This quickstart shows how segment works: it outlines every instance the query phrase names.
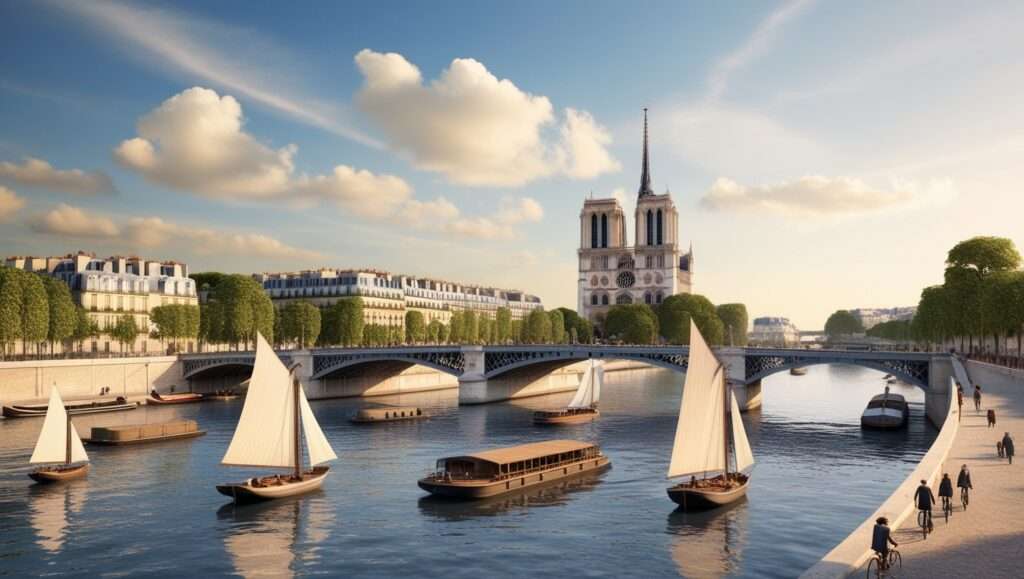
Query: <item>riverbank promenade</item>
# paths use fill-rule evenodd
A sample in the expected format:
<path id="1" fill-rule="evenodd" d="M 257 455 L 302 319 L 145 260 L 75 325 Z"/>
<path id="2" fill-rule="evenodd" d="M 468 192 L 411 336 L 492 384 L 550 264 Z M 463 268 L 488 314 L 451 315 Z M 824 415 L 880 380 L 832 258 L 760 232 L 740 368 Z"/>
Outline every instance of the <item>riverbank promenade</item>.
<path id="1" fill-rule="evenodd" d="M 1008 430 L 1018 446 L 1024 441 L 1024 372 L 978 362 L 968 362 L 967 368 L 971 380 L 983 388 L 982 410 L 975 411 L 970 388 L 966 388 L 962 422 L 944 469 L 955 482 L 961 465 L 967 464 L 972 474 L 973 490 L 967 512 L 963 511 L 957 490 L 954 499 L 954 511 L 947 525 L 942 515 L 941 502 L 933 512 L 935 531 L 924 540 L 915 515 L 906 519 L 894 535 L 903 559 L 901 577 L 1019 577 L 1024 567 L 1024 469 L 1019 452 L 1012 466 L 996 455 L 996 441 Z M 995 409 L 997 421 L 995 428 L 988 428 L 985 412 L 989 409 Z M 937 495 L 938 483 L 932 489 Z"/>

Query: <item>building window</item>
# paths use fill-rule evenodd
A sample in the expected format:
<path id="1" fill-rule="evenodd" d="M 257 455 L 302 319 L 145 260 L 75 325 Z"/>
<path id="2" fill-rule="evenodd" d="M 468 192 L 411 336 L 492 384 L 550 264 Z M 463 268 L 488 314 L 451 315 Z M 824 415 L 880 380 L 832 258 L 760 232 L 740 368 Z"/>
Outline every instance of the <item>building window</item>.
<path id="1" fill-rule="evenodd" d="M 658 255 L 657 258 L 657 267 L 662 268 L 664 267 L 664 255 Z"/>
<path id="2" fill-rule="evenodd" d="M 597 305 L 598 303 L 598 298 L 597 294 L 592 294 L 591 297 L 591 305 Z"/>
<path id="3" fill-rule="evenodd" d="M 608 270 L 609 266 L 609 256 L 602 256 L 602 261 L 601 259 L 602 265 L 602 269 Z"/>
<path id="4" fill-rule="evenodd" d="M 633 301 L 629 294 L 622 293 L 616 297 L 616 304 L 621 305 L 625 305 L 632 304 Z"/>
<path id="5" fill-rule="evenodd" d="M 651 210 L 648 210 L 646 214 L 646 245 L 653 245 L 654 232 L 653 213 Z"/>
<path id="6" fill-rule="evenodd" d="M 645 264 L 646 268 L 651 268 L 653 263 L 652 259 L 654 257 L 650 255 L 649 255 L 645 256 Z"/>
<path id="7" fill-rule="evenodd" d="M 663 244 L 663 216 L 662 211 L 660 208 L 657 212 L 656 227 L 656 241 L 659 246 Z"/>
<path id="8" fill-rule="evenodd" d="M 591 247 L 595 248 L 599 247 L 598 230 L 598 219 L 596 214 L 591 214 Z"/>
<path id="9" fill-rule="evenodd" d="M 601 247 L 605 248 L 608 247 L 608 223 L 607 214 L 602 214 L 601 219 Z"/>
<path id="10" fill-rule="evenodd" d="M 660 291 L 656 294 L 655 299 L 655 303 L 657 304 L 661 304 L 663 299 L 663 295 Z"/>
<path id="11" fill-rule="evenodd" d="M 609 299 L 607 294 L 603 294 L 601 298 L 601 304 L 604 305 L 609 305 Z"/>
<path id="12" fill-rule="evenodd" d="M 652 297 L 650 293 L 649 292 L 645 292 L 644 296 L 644 300 L 645 304 L 651 305 L 652 303 Z"/>

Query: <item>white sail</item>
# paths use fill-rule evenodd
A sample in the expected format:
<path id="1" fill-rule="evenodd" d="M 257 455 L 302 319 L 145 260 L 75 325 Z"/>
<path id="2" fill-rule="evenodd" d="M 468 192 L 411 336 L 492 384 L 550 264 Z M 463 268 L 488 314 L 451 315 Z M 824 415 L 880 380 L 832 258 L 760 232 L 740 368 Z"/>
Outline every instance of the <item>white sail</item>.
<path id="1" fill-rule="evenodd" d="M 311 409 L 303 390 L 300 387 L 299 392 L 302 425 L 311 465 L 317 465 L 337 458 L 337 457 L 321 429 Z"/>
<path id="2" fill-rule="evenodd" d="M 580 384 L 573 398 L 569 403 L 568 408 L 589 408 L 592 403 L 592 395 L 594 380 L 595 366 L 593 360 L 590 360 L 588 365 L 581 378 Z"/>
<path id="3" fill-rule="evenodd" d="M 221 464 L 233 466 L 291 467 L 296 464 L 295 449 L 295 398 L 289 372 L 263 337 L 258 333 L 255 363 L 242 412 L 232 440 L 226 453 Z"/>
<path id="4" fill-rule="evenodd" d="M 596 407 L 599 401 L 604 375 L 604 367 L 603 362 L 595 364 L 594 370 L 593 381 L 591 391 L 591 404 Z"/>
<path id="5" fill-rule="evenodd" d="M 71 452 L 70 462 L 84 462 L 89 460 L 81 441 L 73 425 L 69 423 L 67 414 L 62 400 L 55 385 L 51 390 L 49 402 L 42 429 L 33 453 L 30 459 L 30 463 L 63 463 L 67 461 L 68 430 L 70 424 Z"/>
<path id="6" fill-rule="evenodd" d="M 674 477 L 722 471 L 726 468 L 724 391 L 725 385 L 724 368 L 710 350 L 696 326 L 691 319 L 689 359 L 672 455 L 667 477 Z"/>
<path id="7" fill-rule="evenodd" d="M 754 465 L 754 460 L 749 442 L 746 435 L 738 405 L 734 396 L 731 396 L 731 412 L 732 432 L 736 463 L 736 471 L 743 471 Z"/>

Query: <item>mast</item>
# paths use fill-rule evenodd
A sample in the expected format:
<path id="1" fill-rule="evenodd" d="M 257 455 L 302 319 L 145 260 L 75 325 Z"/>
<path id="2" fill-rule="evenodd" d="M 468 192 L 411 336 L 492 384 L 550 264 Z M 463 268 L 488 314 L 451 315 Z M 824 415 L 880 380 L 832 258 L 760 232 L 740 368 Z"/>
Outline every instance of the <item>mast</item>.
<path id="1" fill-rule="evenodd" d="M 70 465 L 72 461 L 72 440 L 71 431 L 72 427 L 70 414 L 66 414 L 66 459 L 65 464 Z"/>
<path id="2" fill-rule="evenodd" d="M 730 402 L 731 388 L 725 379 L 724 368 L 720 363 L 719 370 L 721 373 L 721 379 L 723 383 L 723 408 L 724 418 L 722 423 L 724 431 L 723 433 L 724 455 L 724 472 L 726 481 L 728 481 L 729 467 L 729 430 L 731 425 L 730 416 Z"/>
<path id="3" fill-rule="evenodd" d="M 294 413 L 294 423 L 295 465 L 294 474 L 296 478 L 301 478 L 301 444 L 300 421 L 300 405 L 299 388 L 301 387 L 297 377 L 293 377 Z"/>

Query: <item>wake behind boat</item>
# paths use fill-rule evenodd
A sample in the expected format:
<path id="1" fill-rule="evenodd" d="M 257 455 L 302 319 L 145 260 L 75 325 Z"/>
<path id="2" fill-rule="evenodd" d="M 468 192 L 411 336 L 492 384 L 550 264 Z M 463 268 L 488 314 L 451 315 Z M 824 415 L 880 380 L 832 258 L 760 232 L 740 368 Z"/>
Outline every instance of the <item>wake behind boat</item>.
<path id="1" fill-rule="evenodd" d="M 591 359 L 581 379 L 580 385 L 573 398 L 565 409 L 549 411 L 537 411 L 533 413 L 533 423 L 538 424 L 551 425 L 584 423 L 596 419 L 600 414 L 597 408 L 604 374 L 603 366 L 597 364 Z"/>
<path id="2" fill-rule="evenodd" d="M 66 410 L 56 387 L 52 387 L 50 401 L 41 432 L 29 463 L 59 463 L 49 466 L 44 466 L 29 473 L 29 477 L 39 483 L 54 483 L 83 477 L 89 472 L 88 456 Z"/>
<path id="3" fill-rule="evenodd" d="M 121 395 L 112 400 L 106 400 L 102 399 L 65 404 L 64 408 L 68 415 L 80 415 L 129 410 L 133 410 L 139 406 L 139 402 L 129 402 Z M 47 416 L 48 405 L 38 404 L 12 404 L 3 406 L 2 413 L 5 418 L 26 418 Z"/>
<path id="4" fill-rule="evenodd" d="M 691 321 L 689 359 L 668 478 L 689 477 L 682 482 L 668 489 L 668 496 L 685 511 L 706 510 L 731 503 L 745 496 L 749 482 L 749 474 L 742 472 L 752 468 L 754 461 L 737 404 L 725 379 L 725 369 L 707 345 L 695 324 Z M 730 458 L 734 458 L 735 468 L 730 472 Z"/>
<path id="5" fill-rule="evenodd" d="M 236 503 L 255 502 L 300 495 L 320 488 L 330 468 L 316 465 L 338 458 L 319 426 L 299 382 L 284 365 L 262 335 L 257 334 L 256 358 L 246 398 L 236 430 L 221 464 L 230 466 L 288 468 L 292 470 L 291 474 L 254 477 L 244 482 L 216 485 L 219 492 L 234 499 Z M 302 471 L 302 455 L 303 437 L 308 451 L 310 470 Z"/>

